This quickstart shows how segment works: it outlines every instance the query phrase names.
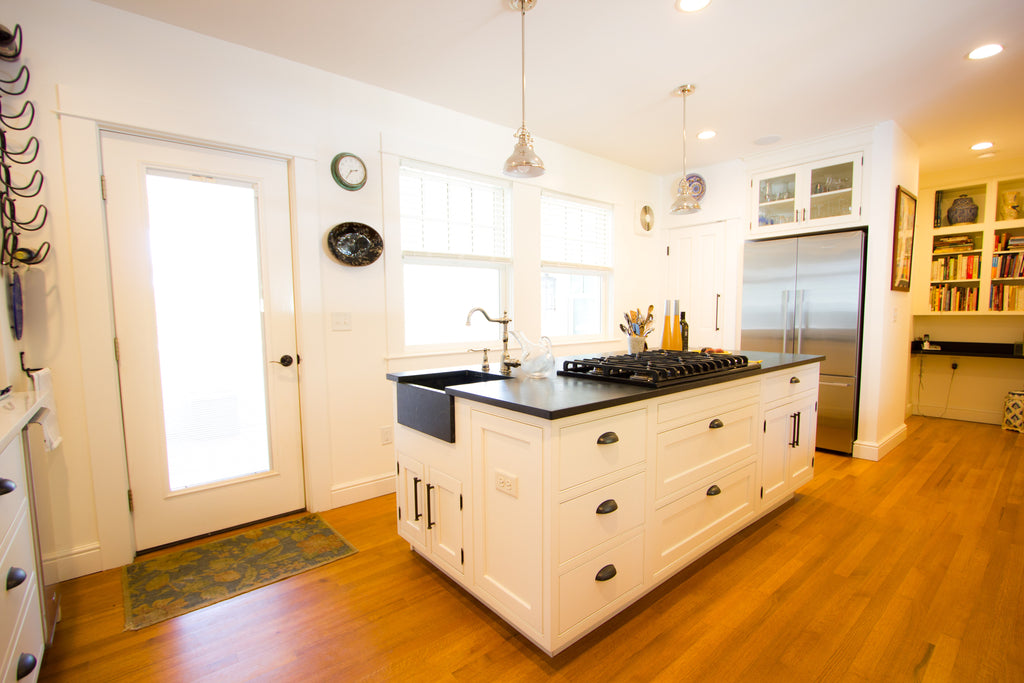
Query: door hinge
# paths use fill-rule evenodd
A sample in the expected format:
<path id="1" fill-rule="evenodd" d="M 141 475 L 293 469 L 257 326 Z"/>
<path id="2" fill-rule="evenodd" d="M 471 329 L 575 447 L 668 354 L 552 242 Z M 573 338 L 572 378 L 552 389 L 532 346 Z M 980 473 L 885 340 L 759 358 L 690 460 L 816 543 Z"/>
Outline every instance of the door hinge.
<path id="1" fill-rule="evenodd" d="M 103 200 L 107 200 L 107 188 L 106 184 L 105 175 L 101 175 L 100 179 L 101 193 L 101 197 Z"/>
<path id="2" fill-rule="evenodd" d="M 114 347 L 115 363 L 119 363 L 120 358 L 119 357 L 119 341 L 116 336 L 114 339 Z"/>
<path id="3" fill-rule="evenodd" d="M 815 459 L 812 455 L 812 458 L 811 465 L 813 469 L 815 463 Z"/>
<path id="4" fill-rule="evenodd" d="M 459 500 L 460 508 L 459 506 L 460 511 L 463 510 L 463 497 L 460 493 Z"/>
<path id="5" fill-rule="evenodd" d="M 402 517 L 402 511 L 401 507 L 398 507 L 398 520 L 401 521 Z"/>
<path id="6" fill-rule="evenodd" d="M 397 461 L 396 464 L 396 475 L 400 475 L 400 465 Z"/>
<path id="7" fill-rule="evenodd" d="M 464 565 L 464 549 L 460 549 L 460 563 Z"/>
<path id="8" fill-rule="evenodd" d="M 763 433 L 766 433 L 766 421 L 767 420 L 763 421 Z"/>
<path id="9" fill-rule="evenodd" d="M 127 493 L 129 512 L 134 512 L 133 493 L 131 489 L 128 489 Z"/>
<path id="10" fill-rule="evenodd" d="M 760 489 L 760 498 L 764 499 L 763 498 L 764 491 L 763 486 Z"/>
<path id="11" fill-rule="evenodd" d="M 670 254 L 670 246 L 666 246 L 666 255 L 669 256 Z"/>

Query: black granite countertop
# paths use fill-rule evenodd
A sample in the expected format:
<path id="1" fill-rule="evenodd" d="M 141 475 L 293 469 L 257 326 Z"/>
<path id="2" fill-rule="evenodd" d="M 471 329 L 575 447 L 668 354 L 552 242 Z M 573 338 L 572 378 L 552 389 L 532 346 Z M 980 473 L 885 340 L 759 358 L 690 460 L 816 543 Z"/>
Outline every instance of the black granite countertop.
<path id="1" fill-rule="evenodd" d="M 683 384 L 659 388 L 650 388 L 583 378 L 558 376 L 553 369 L 548 377 L 540 379 L 518 377 L 514 369 L 512 379 L 502 379 L 497 374 L 495 380 L 447 387 L 446 391 L 449 395 L 547 419 L 556 419 L 676 393 L 696 388 L 759 375 L 763 373 L 822 361 L 824 356 L 816 355 L 739 351 L 751 361 L 761 361 L 760 366 L 753 366 L 725 375 L 707 377 Z M 389 373 L 386 378 L 398 382 L 424 374 L 423 370 Z M 556 359 L 556 370 L 562 367 L 562 359 Z M 470 369 L 479 370 L 479 366 L 449 369 Z"/>

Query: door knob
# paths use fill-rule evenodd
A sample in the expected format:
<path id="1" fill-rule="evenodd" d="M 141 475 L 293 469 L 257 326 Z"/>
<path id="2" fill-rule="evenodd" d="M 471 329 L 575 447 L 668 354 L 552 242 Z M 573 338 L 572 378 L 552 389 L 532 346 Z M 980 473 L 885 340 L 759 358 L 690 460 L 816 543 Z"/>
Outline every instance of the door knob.
<path id="1" fill-rule="evenodd" d="M 280 359 L 275 361 L 271 361 L 272 363 L 276 363 L 286 367 L 292 366 L 293 360 L 292 355 L 285 354 L 280 357 Z"/>

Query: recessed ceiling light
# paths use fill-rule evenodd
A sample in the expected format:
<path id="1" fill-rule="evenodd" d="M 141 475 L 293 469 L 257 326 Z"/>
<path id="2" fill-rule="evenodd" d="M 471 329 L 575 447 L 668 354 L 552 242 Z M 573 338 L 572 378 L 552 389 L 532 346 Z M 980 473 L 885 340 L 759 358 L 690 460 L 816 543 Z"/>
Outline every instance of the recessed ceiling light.
<path id="1" fill-rule="evenodd" d="M 704 130 L 697 134 L 697 138 L 703 140 L 707 140 L 715 137 L 717 133 L 713 130 Z"/>
<path id="2" fill-rule="evenodd" d="M 966 56 L 972 60 L 979 60 L 988 58 L 998 54 L 1003 51 L 1003 46 L 999 44 L 987 44 L 974 49 Z"/>
<path id="3" fill-rule="evenodd" d="M 971 150 L 978 151 L 990 149 L 995 145 L 992 142 L 986 141 L 984 142 L 979 142 L 971 146 Z"/>
<path id="4" fill-rule="evenodd" d="M 696 12 L 706 7 L 710 2 L 710 0 L 676 0 L 676 9 L 685 12 Z"/>

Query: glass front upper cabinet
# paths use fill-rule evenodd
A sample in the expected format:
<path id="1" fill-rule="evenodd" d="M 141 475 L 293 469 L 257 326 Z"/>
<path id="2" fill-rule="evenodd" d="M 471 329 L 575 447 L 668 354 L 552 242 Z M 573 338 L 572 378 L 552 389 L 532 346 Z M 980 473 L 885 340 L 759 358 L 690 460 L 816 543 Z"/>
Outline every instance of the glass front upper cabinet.
<path id="1" fill-rule="evenodd" d="M 861 220 L 861 176 L 863 154 L 858 153 L 768 172 L 754 177 L 752 185 L 756 193 L 755 199 L 758 211 L 757 224 L 750 226 L 752 232 L 770 232 L 779 230 L 780 225 L 803 229 L 848 223 L 852 226 Z"/>

